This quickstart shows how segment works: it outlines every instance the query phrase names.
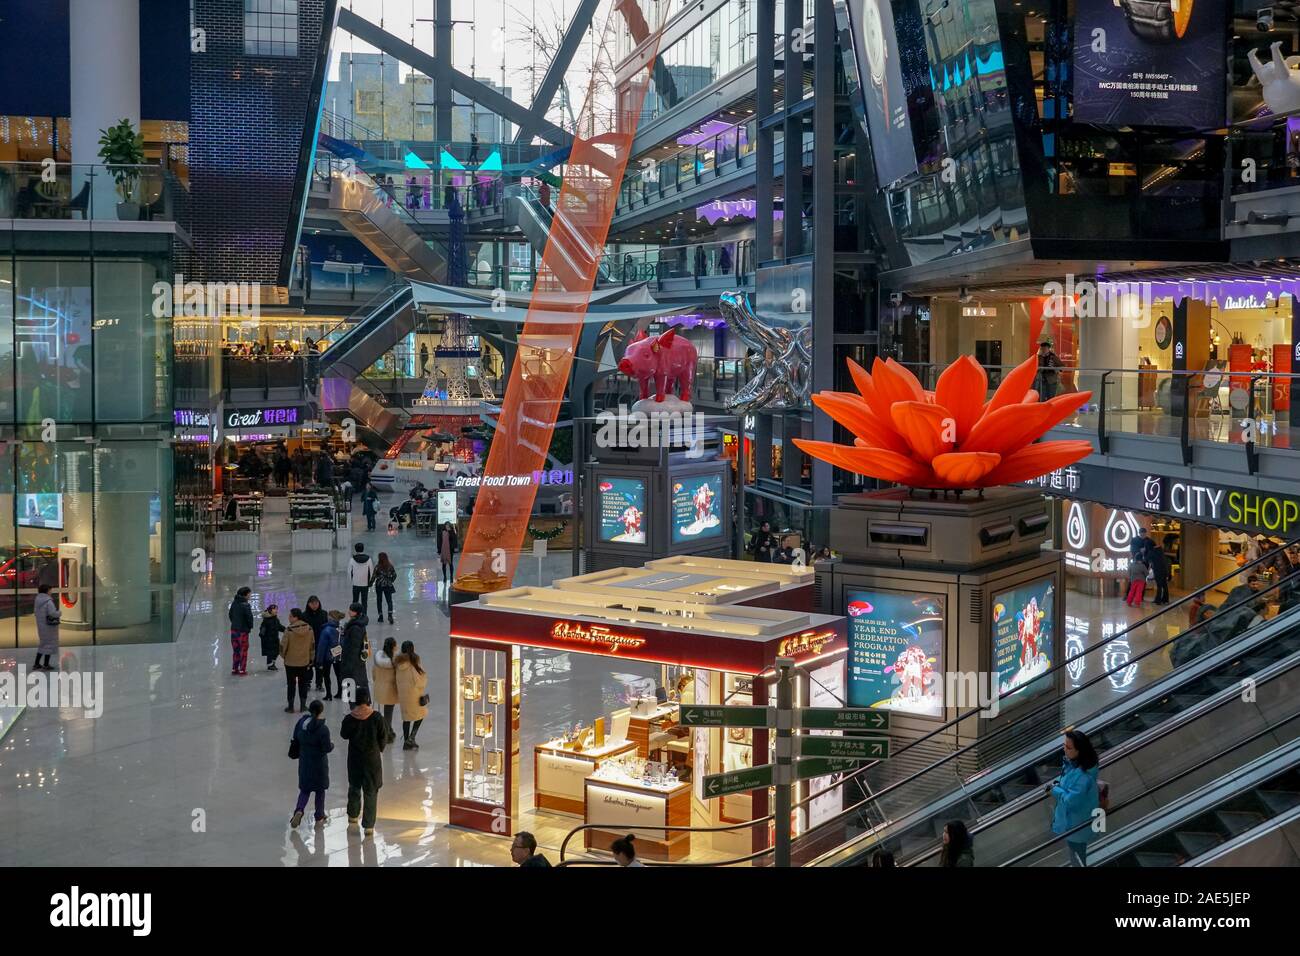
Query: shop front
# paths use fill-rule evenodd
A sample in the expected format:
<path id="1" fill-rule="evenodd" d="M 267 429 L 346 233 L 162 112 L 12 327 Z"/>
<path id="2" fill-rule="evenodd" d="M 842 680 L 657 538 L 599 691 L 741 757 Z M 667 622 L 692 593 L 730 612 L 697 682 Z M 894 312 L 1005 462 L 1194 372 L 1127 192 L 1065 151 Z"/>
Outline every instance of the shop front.
<path id="1" fill-rule="evenodd" d="M 1133 540 L 1144 528 L 1170 561 L 1173 591 L 1193 592 L 1228 576 L 1219 589 L 1226 594 L 1237 582 L 1230 576 L 1235 569 L 1271 550 L 1279 551 L 1277 569 L 1267 562 L 1258 571 L 1266 577 L 1283 571 L 1282 549 L 1300 536 L 1300 496 L 1288 493 L 1194 481 L 1166 475 L 1118 471 L 1080 464 L 1038 479 L 1034 484 L 1060 500 L 1056 537 L 1065 551 L 1066 572 L 1072 589 L 1098 594 L 1119 595 L 1127 585 Z"/>
<path id="2" fill-rule="evenodd" d="M 588 587 L 578 578 L 561 587 L 511 589 L 451 608 L 451 773 L 449 818 L 452 825 L 505 836 L 527 829 L 547 845 L 558 846 L 570 831 L 587 824 L 569 847 L 603 850 L 624 833 L 634 833 L 641 855 L 657 860 L 714 862 L 747 855 L 769 844 L 769 826 L 741 827 L 725 832 L 700 832 L 761 819 L 770 806 L 766 790 L 707 799 L 704 776 L 769 763 L 773 740 L 769 729 L 684 727 L 680 722 L 681 706 L 771 704 L 775 698 L 775 660 L 793 656 L 800 670 L 799 698 L 815 704 L 842 704 L 847 650 L 844 618 L 762 607 L 693 602 L 682 592 L 627 580 Z M 841 800 L 828 778 L 802 782 L 797 824 L 838 811 Z M 734 587 L 737 597 L 779 596 L 784 583 L 713 576 L 703 596 L 726 599 L 719 587 Z M 652 568 L 639 581 L 664 580 L 671 572 Z M 639 593 L 635 604 L 624 594 L 630 587 Z"/>

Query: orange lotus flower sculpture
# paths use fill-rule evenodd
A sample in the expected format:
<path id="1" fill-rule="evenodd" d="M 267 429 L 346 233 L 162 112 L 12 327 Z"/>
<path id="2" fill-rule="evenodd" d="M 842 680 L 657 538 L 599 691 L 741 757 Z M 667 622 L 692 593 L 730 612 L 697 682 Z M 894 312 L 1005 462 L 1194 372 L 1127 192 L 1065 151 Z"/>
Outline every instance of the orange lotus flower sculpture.
<path id="1" fill-rule="evenodd" d="M 962 356 L 942 373 L 933 392 L 925 390 L 910 371 L 896 361 L 875 359 L 871 374 L 850 359 L 847 363 L 859 394 L 828 391 L 813 395 L 815 405 L 856 436 L 852 447 L 826 442 L 797 439 L 793 442 L 809 455 L 852 472 L 916 488 L 949 490 L 982 488 L 1028 481 L 1085 458 L 1093 449 L 1090 442 L 1078 440 L 1034 442 L 1090 400 L 1091 392 L 1068 393 L 1044 402 L 1031 387 L 1038 370 L 1037 355 L 1030 358 L 1007 375 L 991 399 L 985 400 L 988 386 L 986 371 L 970 356 Z"/>

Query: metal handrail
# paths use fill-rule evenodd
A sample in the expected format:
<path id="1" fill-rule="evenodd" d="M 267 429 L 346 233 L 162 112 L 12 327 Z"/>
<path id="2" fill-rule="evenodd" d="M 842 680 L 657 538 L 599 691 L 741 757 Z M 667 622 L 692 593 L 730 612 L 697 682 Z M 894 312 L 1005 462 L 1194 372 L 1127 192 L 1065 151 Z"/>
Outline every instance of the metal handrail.
<path id="1" fill-rule="evenodd" d="M 808 830 L 797 839 L 805 839 L 816 830 L 846 822 L 859 815 L 861 809 L 967 752 L 977 748 L 986 748 L 993 737 L 1003 735 L 1032 719 L 1048 708 L 1055 707 L 1115 673 L 1127 670 L 1137 661 L 1209 625 L 1214 618 L 1197 622 L 1167 641 L 1103 672 L 1090 681 L 1042 703 L 1038 707 L 971 744 L 961 747 L 906 777 L 887 786 L 833 817 Z M 1260 563 L 1275 558 L 1274 552 L 1270 552 L 1220 578 L 1196 592 L 1186 595 L 1119 633 L 1108 636 L 1051 667 L 1035 680 L 1041 680 L 1065 668 L 1070 662 L 1100 649 L 1122 638 L 1124 634 L 1137 631 L 1157 619 Z M 894 751 L 895 757 L 951 730 L 961 723 L 978 716 L 985 708 L 977 706 Z M 881 761 L 873 761 L 847 774 L 831 787 L 805 799 L 810 800 L 863 775 Z M 1233 611 L 1256 599 L 1256 595 L 1220 612 Z M 999 695 L 999 701 L 1014 695 L 1020 687 Z M 1295 574 L 1277 581 L 1269 590 L 1280 585 Z M 1287 548 L 1300 543 L 1298 539 L 1288 543 Z M 1090 719 L 1099 711 L 1082 718 L 1081 722 Z"/>
<path id="2" fill-rule="evenodd" d="M 1247 738 L 1187 768 L 1175 775 L 1106 810 L 1108 816 L 1147 798 L 1153 793 L 1200 771 L 1227 755 L 1251 744 L 1271 734 L 1288 723 L 1300 719 L 1300 712 L 1283 719 L 1256 732 Z M 1090 820 L 1079 824 L 999 864 L 999 868 L 1013 866 L 1028 857 L 1092 825 Z M 989 827 L 1001 824 L 1031 806 L 1036 806 L 1038 801 L 1032 801 L 998 820 L 978 826 L 971 831 L 973 835 Z M 914 866 L 942 851 L 933 849 L 915 861 L 905 865 Z M 1147 743 L 1162 739 L 1179 728 L 1171 728 L 1165 732 L 1152 737 Z M 1150 816 L 1167 807 L 1159 807 Z M 1226 776 L 1240 774 L 1240 770 Z M 1292 655 L 1293 660 L 1300 655 Z"/>

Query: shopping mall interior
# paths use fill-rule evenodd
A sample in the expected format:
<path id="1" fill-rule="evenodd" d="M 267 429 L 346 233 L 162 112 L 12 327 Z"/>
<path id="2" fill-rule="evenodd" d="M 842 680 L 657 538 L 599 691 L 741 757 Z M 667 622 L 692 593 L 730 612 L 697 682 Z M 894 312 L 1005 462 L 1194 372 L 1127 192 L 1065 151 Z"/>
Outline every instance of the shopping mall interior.
<path id="1" fill-rule="evenodd" d="M 762 868 L 895 867 L 1243 868 L 1300 865 L 1300 423 L 1291 421 L 1300 336 L 1300 8 L 1254 0 L 1045 0 L 529 0 L 0 0 L 0 833 L 0 865 L 57 867 L 378 866 Z"/>

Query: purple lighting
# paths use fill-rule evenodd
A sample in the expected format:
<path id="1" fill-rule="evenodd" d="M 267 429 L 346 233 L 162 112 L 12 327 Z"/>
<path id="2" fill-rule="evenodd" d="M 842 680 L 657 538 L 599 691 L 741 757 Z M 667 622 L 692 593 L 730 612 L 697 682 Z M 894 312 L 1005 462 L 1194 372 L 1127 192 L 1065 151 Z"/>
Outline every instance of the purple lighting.
<path id="1" fill-rule="evenodd" d="M 678 137 L 676 141 L 681 146 L 694 146 L 712 138 L 723 132 L 733 128 L 733 124 L 729 124 L 718 120 L 708 120 L 696 130 L 685 133 Z"/>
<path id="2" fill-rule="evenodd" d="M 696 207 L 696 218 L 702 220 L 712 225 L 723 219 L 727 219 L 739 216 L 754 219 L 756 211 L 756 200 L 750 199 L 741 199 L 737 200 L 718 200 Z"/>

